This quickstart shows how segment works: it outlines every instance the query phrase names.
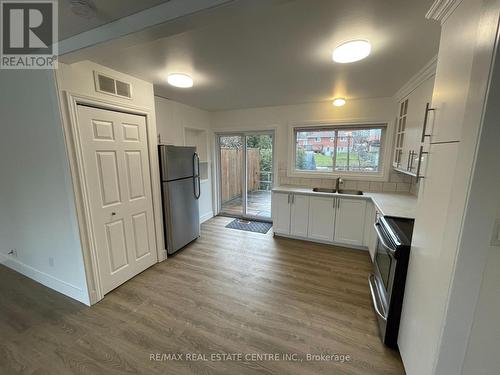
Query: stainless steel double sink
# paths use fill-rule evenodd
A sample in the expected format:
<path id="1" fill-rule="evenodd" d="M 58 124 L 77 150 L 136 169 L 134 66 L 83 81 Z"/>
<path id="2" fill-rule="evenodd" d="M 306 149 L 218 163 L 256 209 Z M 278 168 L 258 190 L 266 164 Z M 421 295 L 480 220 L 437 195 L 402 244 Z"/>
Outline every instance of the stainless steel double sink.
<path id="1" fill-rule="evenodd" d="M 333 193 L 352 195 L 363 195 L 363 192 L 359 190 L 340 189 L 337 191 L 336 189 L 324 188 L 316 187 L 312 189 L 314 193 L 315 192 L 328 193 L 335 194 Z"/>

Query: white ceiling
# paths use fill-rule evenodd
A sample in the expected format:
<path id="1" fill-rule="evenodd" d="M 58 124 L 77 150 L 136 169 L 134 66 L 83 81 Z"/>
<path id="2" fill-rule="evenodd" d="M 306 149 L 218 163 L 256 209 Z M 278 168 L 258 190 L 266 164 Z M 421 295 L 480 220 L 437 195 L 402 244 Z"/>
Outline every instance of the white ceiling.
<path id="1" fill-rule="evenodd" d="M 425 19 L 425 14 L 433 0 L 265 0 L 273 4 L 263 11 L 246 11 L 223 20 L 181 30 L 174 35 L 119 50 L 100 51 L 92 60 L 115 69 L 154 82 L 156 94 L 206 110 L 216 110 L 325 101 L 337 96 L 355 99 L 391 96 L 437 53 L 439 41 L 439 24 Z M 331 59 L 332 49 L 342 41 L 358 38 L 367 39 L 372 42 L 372 54 L 365 60 L 350 64 L 334 64 Z M 190 89 L 180 89 L 169 86 L 165 78 L 168 72 L 183 72 L 193 75 L 196 84 Z"/>
<path id="2" fill-rule="evenodd" d="M 67 38 L 102 25 L 130 15 L 170 0 L 78 0 L 58 0 L 59 24 L 59 40 L 63 40 Z M 75 14 L 73 9 L 84 4 L 88 4 L 95 9 L 95 17 L 87 18 Z"/>

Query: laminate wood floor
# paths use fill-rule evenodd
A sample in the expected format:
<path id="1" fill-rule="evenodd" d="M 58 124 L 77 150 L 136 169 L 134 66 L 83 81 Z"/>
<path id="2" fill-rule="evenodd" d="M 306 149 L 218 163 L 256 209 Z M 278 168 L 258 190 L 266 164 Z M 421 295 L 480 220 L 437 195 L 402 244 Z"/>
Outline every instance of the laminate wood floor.
<path id="1" fill-rule="evenodd" d="M 231 218 L 217 217 L 202 225 L 202 236 L 183 251 L 163 262 L 152 267 L 107 295 L 104 300 L 89 308 L 44 287 L 4 267 L 0 267 L 0 374 L 315 374 L 404 374 L 399 354 L 383 346 L 379 340 L 376 321 L 370 302 L 367 280 L 371 267 L 367 252 L 273 237 L 271 231 L 266 235 L 223 228 Z M 349 354 L 350 361 L 308 360 L 307 354 Z M 252 353 L 278 353 L 279 360 L 255 360 Z M 185 360 L 188 353 L 204 354 L 208 360 Z M 210 356 L 219 353 L 232 354 L 223 361 L 212 360 Z M 159 360 L 151 360 L 150 355 L 160 353 Z M 175 360 L 173 353 L 181 355 L 183 360 Z"/>

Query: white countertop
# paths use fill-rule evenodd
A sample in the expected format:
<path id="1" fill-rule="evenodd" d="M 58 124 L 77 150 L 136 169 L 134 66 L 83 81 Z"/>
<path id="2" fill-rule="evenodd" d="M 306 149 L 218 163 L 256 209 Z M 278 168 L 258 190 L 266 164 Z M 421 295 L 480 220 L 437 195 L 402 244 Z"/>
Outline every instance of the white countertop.
<path id="1" fill-rule="evenodd" d="M 398 193 L 376 192 L 366 192 L 365 195 L 370 196 L 378 211 L 384 216 L 391 216 L 415 219 L 416 215 L 417 199 L 415 195 L 408 193 Z"/>
<path id="2" fill-rule="evenodd" d="M 416 213 L 417 197 L 409 193 L 377 192 L 364 192 L 363 195 L 354 195 L 333 193 L 313 192 L 312 188 L 296 186 L 283 185 L 273 188 L 272 191 L 276 192 L 302 194 L 315 196 L 342 197 L 360 199 L 371 199 L 380 213 L 385 216 L 391 216 L 415 219 Z"/>

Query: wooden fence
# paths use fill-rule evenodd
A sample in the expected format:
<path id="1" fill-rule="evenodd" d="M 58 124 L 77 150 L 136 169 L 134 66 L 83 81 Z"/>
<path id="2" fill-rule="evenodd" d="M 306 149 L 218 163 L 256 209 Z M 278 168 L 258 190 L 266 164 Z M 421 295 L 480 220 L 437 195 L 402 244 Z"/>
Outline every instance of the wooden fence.
<path id="1" fill-rule="evenodd" d="M 243 149 L 239 149 L 221 148 L 220 160 L 221 162 L 221 188 L 222 202 L 226 202 L 234 198 L 242 195 L 243 186 L 242 185 Z M 258 190 L 260 186 L 260 156 L 259 149 L 255 148 L 247 148 L 247 164 L 248 172 L 247 183 L 248 191 Z"/>

